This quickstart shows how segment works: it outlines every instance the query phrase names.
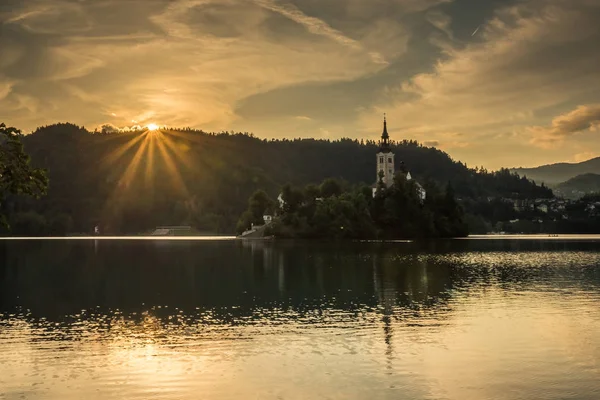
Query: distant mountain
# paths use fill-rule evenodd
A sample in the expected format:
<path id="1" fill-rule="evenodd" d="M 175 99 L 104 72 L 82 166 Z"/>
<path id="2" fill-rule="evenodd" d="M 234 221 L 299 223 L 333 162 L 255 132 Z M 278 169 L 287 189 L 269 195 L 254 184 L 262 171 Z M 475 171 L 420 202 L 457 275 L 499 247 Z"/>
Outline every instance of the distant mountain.
<path id="1" fill-rule="evenodd" d="M 600 174 L 587 173 L 577 176 L 557 185 L 554 190 L 556 195 L 567 198 L 579 198 L 588 193 L 600 192 Z"/>
<path id="2" fill-rule="evenodd" d="M 553 186 L 566 181 L 579 175 L 590 174 L 600 174 L 600 156 L 580 163 L 561 163 L 545 165 L 533 168 L 516 168 L 511 170 L 517 173 L 521 176 L 525 176 L 539 183 L 543 182 L 548 185 Z"/>

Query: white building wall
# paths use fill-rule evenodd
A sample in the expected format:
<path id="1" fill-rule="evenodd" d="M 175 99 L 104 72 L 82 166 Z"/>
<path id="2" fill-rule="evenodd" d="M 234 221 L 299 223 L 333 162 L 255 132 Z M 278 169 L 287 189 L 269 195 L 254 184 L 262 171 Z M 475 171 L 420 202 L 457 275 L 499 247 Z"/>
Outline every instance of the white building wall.
<path id="1" fill-rule="evenodd" d="M 388 187 L 392 185 L 394 180 L 395 166 L 394 154 L 390 152 L 386 153 L 380 152 L 377 155 L 377 171 L 376 182 L 379 182 L 379 175 L 382 170 L 384 174 L 383 179 L 384 184 Z"/>

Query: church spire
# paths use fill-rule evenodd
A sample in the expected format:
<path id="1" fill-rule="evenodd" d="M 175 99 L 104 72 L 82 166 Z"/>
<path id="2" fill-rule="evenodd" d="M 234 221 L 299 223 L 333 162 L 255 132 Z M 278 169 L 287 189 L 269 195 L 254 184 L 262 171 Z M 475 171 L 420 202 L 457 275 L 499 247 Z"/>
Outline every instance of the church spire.
<path id="1" fill-rule="evenodd" d="M 389 139 L 389 135 L 387 131 L 387 126 L 386 115 L 384 112 L 384 125 L 383 129 L 382 138 L 384 140 Z"/>
<path id="2" fill-rule="evenodd" d="M 384 125 L 380 143 L 380 151 L 385 152 L 389 152 L 390 148 L 389 135 L 387 131 L 387 125 L 386 116 L 384 112 Z"/>

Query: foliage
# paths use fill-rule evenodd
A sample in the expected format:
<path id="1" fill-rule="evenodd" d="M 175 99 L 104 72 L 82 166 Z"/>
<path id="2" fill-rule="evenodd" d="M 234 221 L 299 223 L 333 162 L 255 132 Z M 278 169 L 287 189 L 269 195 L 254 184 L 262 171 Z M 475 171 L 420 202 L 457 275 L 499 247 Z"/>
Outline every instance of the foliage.
<path id="1" fill-rule="evenodd" d="M 450 184 L 444 192 L 434 190 L 424 203 L 418 196 L 416 182 L 406 180 L 404 175 L 397 174 L 393 185 L 389 189 L 379 190 L 374 198 L 369 187 L 360 185 L 333 195 L 330 189 L 344 187 L 343 183 L 330 179 L 325 180 L 315 192 L 315 185 L 308 185 L 303 189 L 295 188 L 288 184 L 282 188 L 282 197 L 285 203 L 271 229 L 271 233 L 279 237 L 310 238 L 343 238 L 362 239 L 385 238 L 424 238 L 464 236 L 468 233 L 466 225 L 463 220 L 463 211 L 456 201 Z M 290 199 L 293 203 L 288 205 L 286 199 Z"/>
<path id="2" fill-rule="evenodd" d="M 7 221 L 3 210 L 5 198 L 10 195 L 19 195 L 32 196 L 37 198 L 46 193 L 48 182 L 45 172 L 41 169 L 31 167 L 29 157 L 25 152 L 23 148 L 21 131 L 13 127 L 7 127 L 4 123 L 0 123 L 0 224 L 6 225 Z"/>
<path id="3" fill-rule="evenodd" d="M 552 190 L 545 186 L 545 184 L 537 185 L 523 176 L 504 168 L 497 171 L 490 172 L 483 168 L 475 168 L 472 172 L 473 182 L 465 182 L 461 180 L 452 181 L 458 192 L 462 197 L 477 198 L 493 197 L 500 198 L 523 199 L 548 198 L 553 198 Z"/>
<path id="4" fill-rule="evenodd" d="M 573 199 L 578 199 L 587 194 L 593 194 L 600 191 L 600 174 L 592 173 L 585 174 L 579 175 L 557 185 L 554 189 L 557 195 L 564 198 Z"/>
<path id="5" fill-rule="evenodd" d="M 248 201 L 248 208 L 242 215 L 237 225 L 236 232 L 241 233 L 248 229 L 253 225 L 260 225 L 264 224 L 264 216 L 273 213 L 275 209 L 275 203 L 264 190 L 256 190 Z"/>
<path id="6" fill-rule="evenodd" d="M 594 192 L 586 194 L 582 197 L 580 202 L 585 204 L 586 203 L 591 203 L 600 202 L 600 192 Z"/>
<path id="7" fill-rule="evenodd" d="M 486 234 L 492 232 L 493 228 L 491 223 L 480 215 L 471 214 L 470 212 L 465 215 L 465 221 L 468 227 L 470 234 Z"/>
<path id="8" fill-rule="evenodd" d="M 105 234 L 143 233 L 159 225 L 189 225 L 202 232 L 229 233 L 234 231 L 240 215 L 248 208 L 247 200 L 255 191 L 261 189 L 274 199 L 285 182 L 294 185 L 284 191 L 290 208 L 319 197 L 338 197 L 353 190 L 353 185 L 375 184 L 375 157 L 378 147 L 375 141 L 295 139 L 270 140 L 260 139 L 246 133 L 210 133 L 189 129 L 167 129 L 150 135 L 142 131 L 114 132 L 92 132 L 72 124 L 57 124 L 40 128 L 21 139 L 34 166 L 46 169 L 51 183 L 46 196 L 38 202 L 10 193 L 3 204 L 6 213 L 36 212 L 50 222 L 58 215 L 69 215 L 71 233 L 91 233 L 96 225 Z M 423 146 L 414 141 L 402 141 L 391 144 L 397 160 L 403 160 L 414 178 L 426 186 L 426 182 L 442 187 L 450 181 L 460 202 L 477 202 L 490 196 L 497 198 L 515 195 L 524 198 L 553 196 L 550 190 L 510 173 L 471 169 L 439 150 Z M 305 186 L 332 177 L 336 180 L 323 183 L 323 187 Z M 51 222 L 47 226 L 47 234 L 51 232 Z"/>
<path id="9" fill-rule="evenodd" d="M 14 235 L 21 236 L 42 236 L 46 234 L 48 226 L 46 219 L 41 215 L 31 211 L 29 212 L 18 213 L 11 215 L 10 221 L 11 231 Z"/>

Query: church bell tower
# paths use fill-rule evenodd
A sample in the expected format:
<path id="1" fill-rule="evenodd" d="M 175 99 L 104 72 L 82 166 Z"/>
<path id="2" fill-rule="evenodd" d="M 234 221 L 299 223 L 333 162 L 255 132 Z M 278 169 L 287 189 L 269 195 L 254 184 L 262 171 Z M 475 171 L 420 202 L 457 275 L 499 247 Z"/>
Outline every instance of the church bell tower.
<path id="1" fill-rule="evenodd" d="M 380 182 L 380 180 L 384 183 L 386 187 L 390 187 L 394 181 L 395 166 L 394 159 L 394 155 L 391 150 L 390 145 L 389 135 L 387 131 L 387 123 L 385 114 L 384 113 L 383 130 L 379 145 L 379 151 L 377 154 L 377 171 L 376 184 Z"/>

